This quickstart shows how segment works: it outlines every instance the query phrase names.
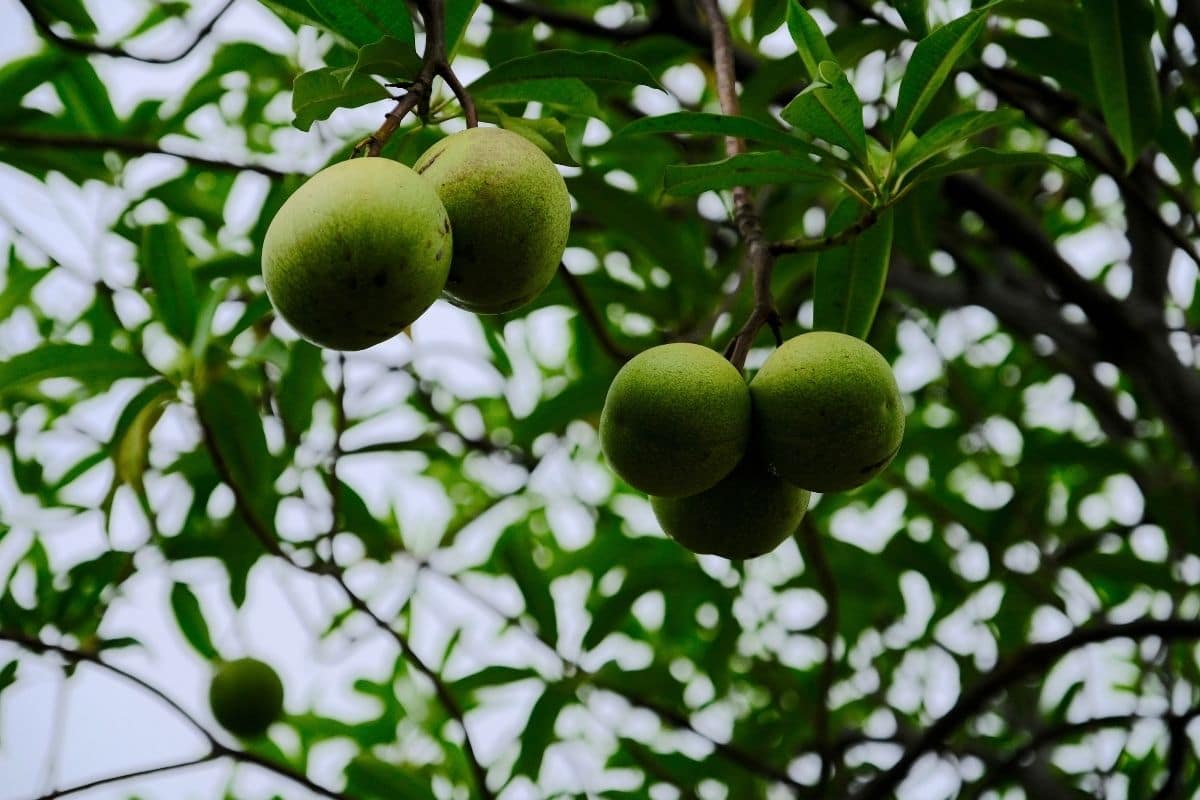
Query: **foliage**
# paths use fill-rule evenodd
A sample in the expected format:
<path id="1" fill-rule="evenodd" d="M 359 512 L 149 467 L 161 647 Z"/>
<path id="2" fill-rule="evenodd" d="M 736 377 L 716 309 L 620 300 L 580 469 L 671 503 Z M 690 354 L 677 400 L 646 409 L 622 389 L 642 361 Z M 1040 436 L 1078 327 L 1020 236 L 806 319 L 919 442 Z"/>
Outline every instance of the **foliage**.
<path id="1" fill-rule="evenodd" d="M 113 34 L 106 3 L 23 0 L 4 25 L 34 25 L 38 46 L 0 66 L 0 157 L 6 178 L 99 207 L 98 227 L 60 208 L 39 224 L 6 201 L 0 346 L 0 640 L 0 709 L 41 659 L 134 682 L 205 737 L 207 752 L 153 772 L 214 760 L 267 770 L 285 797 L 298 785 L 325 797 L 885 797 L 900 796 L 1181 797 L 1200 780 L 1188 724 L 1200 713 L 1195 542 L 1200 538 L 1200 293 L 1196 293 L 1200 6 L 1181 0 L 1007 0 L 1000 2 L 789 0 L 727 3 L 728 29 L 712 2 L 547 2 L 275 0 L 226 4 L 155 3 L 127 29 Z M 408 164 L 470 113 L 527 137 L 563 166 L 575 207 L 565 268 L 533 305 L 493 318 L 441 308 L 406 338 L 348 357 L 316 349 L 274 319 L 259 273 L 261 239 L 276 209 L 306 176 L 363 148 Z M 906 442 L 890 469 L 859 491 L 816 497 L 801 529 L 770 556 L 742 563 L 692 555 L 655 529 L 645 497 L 614 480 L 600 460 L 595 427 L 610 378 L 631 354 L 668 341 L 699 341 L 756 370 L 776 343 L 815 326 L 864 336 L 893 363 L 908 407 Z M 383 643 L 388 663 L 327 690 L 370 701 L 371 717 L 345 722 L 292 692 L 272 739 L 235 748 L 161 686 L 114 662 L 154 643 L 109 622 L 114 604 L 148 575 L 167 578 L 162 604 L 201 663 L 237 657 L 189 567 L 220 564 L 223 599 L 247 615 L 250 572 L 279 568 L 328 602 L 313 634 L 320 644 Z M 184 60 L 196 69 L 168 94 L 137 89 L 116 63 L 151 72 Z M 101 548 L 72 547 L 63 530 L 96 532 Z M 447 355 L 441 326 L 472 345 Z M 81 257 L 62 244 L 70 234 L 90 243 Z M 476 78 L 454 93 L 449 68 Z M 435 504 L 407 506 L 419 487 Z"/>

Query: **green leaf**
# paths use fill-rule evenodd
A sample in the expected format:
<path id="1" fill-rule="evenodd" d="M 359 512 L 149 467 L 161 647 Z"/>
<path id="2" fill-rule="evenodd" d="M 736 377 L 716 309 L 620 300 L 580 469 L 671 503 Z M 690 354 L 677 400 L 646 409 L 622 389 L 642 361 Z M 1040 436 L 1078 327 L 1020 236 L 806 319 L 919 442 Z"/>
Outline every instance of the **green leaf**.
<path id="1" fill-rule="evenodd" d="M 995 1 L 948 23 L 920 41 L 914 49 L 901 84 L 892 130 L 893 141 L 898 142 L 913 128 L 948 78 L 955 64 L 973 43 L 985 26 L 988 12 L 994 5 Z"/>
<path id="2" fill-rule="evenodd" d="M 404 42 L 412 43 L 415 39 L 412 21 L 406 3 L 389 0 L 308 0 L 313 9 L 331 29 L 359 47 L 378 41 L 381 36 L 389 36 Z"/>
<path id="3" fill-rule="evenodd" d="M 819 80 L 819 64 L 826 61 L 837 63 L 835 56 L 819 26 L 798 0 L 791 0 L 788 11 L 787 25 L 810 80 Z"/>
<path id="4" fill-rule="evenodd" d="M 454 681 L 451 688 L 459 695 L 466 695 L 483 688 L 505 685 L 525 680 L 535 679 L 539 677 L 536 671 L 528 667 L 515 667 L 500 665 L 491 665 L 469 676 Z"/>
<path id="5" fill-rule="evenodd" d="M 364 76 L 379 75 L 390 81 L 413 78 L 420 70 L 422 63 L 411 42 L 403 41 L 386 35 L 378 41 L 360 48 L 356 62 L 351 71 L 346 75 L 345 84 L 355 76 Z"/>
<path id="6" fill-rule="evenodd" d="M 197 409 L 207 436 L 211 437 L 214 447 L 237 491 L 261 511 L 264 506 L 259 503 L 270 490 L 273 481 L 272 464 L 261 419 L 252 401 L 237 385 L 226 379 L 217 379 L 206 385 L 196 398 Z M 273 517 L 259 519 L 269 522 Z"/>
<path id="7" fill-rule="evenodd" d="M 823 252 L 818 259 L 814 287 L 814 329 L 842 332 L 864 339 L 869 332 L 882 296 L 889 265 L 893 232 L 893 212 L 889 210 L 883 213 L 875 224 L 859 234 L 848 244 Z M 857 201 L 847 198 L 833 211 L 826 227 L 827 235 L 837 234 L 859 220 L 866 211 Z"/>
<path id="8" fill-rule="evenodd" d="M 1104 118 L 1125 159 L 1127 170 L 1132 168 L 1144 146 L 1154 137 L 1162 116 L 1162 106 L 1155 66 L 1150 43 L 1155 31 L 1154 12 L 1148 0 L 1082 0 L 1093 77 Z"/>
<path id="9" fill-rule="evenodd" d="M 76 33 L 88 35 L 95 34 L 97 29 L 94 21 L 88 12 L 82 0 L 38 0 L 37 5 L 40 14 L 52 20 L 60 20 L 67 23 Z"/>
<path id="10" fill-rule="evenodd" d="M 497 109 L 496 118 L 501 127 L 519 134 L 539 147 L 553 162 L 569 166 L 579 166 L 579 163 L 571 152 L 568 145 L 565 126 L 558 120 L 552 117 L 533 119 L 510 116 Z"/>
<path id="11" fill-rule="evenodd" d="M 176 582 L 171 589 L 170 603 L 179 628 L 190 645 L 204 658 L 211 661 L 218 658 L 218 653 L 211 640 L 211 636 L 198 599 L 187 584 Z"/>
<path id="12" fill-rule="evenodd" d="M 18 664 L 18 660 L 9 661 L 3 668 L 0 668 L 0 693 L 10 686 L 15 683 L 17 674 Z"/>
<path id="13" fill-rule="evenodd" d="M 616 137 L 663 133 L 708 134 L 738 137 L 800 152 L 810 152 L 811 148 L 805 142 L 779 129 L 747 117 L 700 112 L 683 111 L 656 116 L 643 117 L 629 124 L 616 133 Z"/>
<path id="14" fill-rule="evenodd" d="M 94 134 L 111 134 L 119 130 L 120 124 L 110 101 L 107 88 L 88 61 L 80 59 L 70 59 L 61 72 L 52 77 L 52 83 L 65 109 L 64 118 L 70 121 L 79 132 Z"/>
<path id="15" fill-rule="evenodd" d="M 495 103 L 514 102 L 539 102 L 562 110 L 568 113 L 594 117 L 602 117 L 597 95 L 584 81 L 574 78 L 557 79 L 533 79 L 498 83 L 479 88 L 472 86 L 470 90 L 477 101 L 491 101 Z"/>
<path id="16" fill-rule="evenodd" d="M 169 331 L 182 342 L 189 343 L 194 337 L 199 309 L 194 282 L 188 263 L 188 255 L 182 238 L 176 226 L 171 224 L 157 224 L 146 227 L 143 231 L 141 246 L 138 255 L 140 268 L 154 290 L 156 304 L 163 322 Z"/>
<path id="17" fill-rule="evenodd" d="M 520 57 L 497 65 L 470 85 L 472 91 L 481 91 L 500 84 L 534 80 L 543 80 L 573 78 L 584 80 L 624 83 L 661 88 L 654 75 L 640 63 L 608 52 L 594 51 L 547 50 L 528 56 Z"/>
<path id="18" fill-rule="evenodd" d="M 781 113 L 782 118 L 797 129 L 847 150 L 861 166 L 868 166 L 867 142 L 860 100 L 839 66 L 834 61 L 822 61 L 817 68 L 819 77 L 785 107 Z"/>
<path id="19" fill-rule="evenodd" d="M 1022 113 L 1014 109 L 1002 109 L 994 111 L 971 111 L 949 117 L 937 123 L 909 145 L 900 147 L 897 157 L 898 170 L 901 174 L 911 170 L 962 141 L 995 127 L 1011 125 L 1022 118 Z"/>
<path id="20" fill-rule="evenodd" d="M 303 131 L 308 131 L 313 122 L 328 118 L 336 109 L 356 107 L 391 97 L 385 87 L 366 75 L 354 74 L 352 68 L 324 67 L 306 72 L 296 77 L 293 87 L 292 107 L 295 118 L 292 125 Z"/>
<path id="21" fill-rule="evenodd" d="M 988 148 L 977 148 L 955 158 L 931 164 L 912 173 L 906 183 L 911 187 L 925 182 L 941 180 L 951 174 L 989 167 L 1008 167 L 1031 166 L 1056 167 L 1080 177 L 1087 177 L 1087 169 L 1079 158 L 1062 156 L 1033 151 L 1029 152 L 1011 152 L 999 151 Z"/>
<path id="22" fill-rule="evenodd" d="M 453 57 L 462 41 L 469 23 L 475 12 L 480 4 L 480 0 L 445 0 L 445 28 L 447 53 L 449 57 Z"/>
<path id="23" fill-rule="evenodd" d="M 695 165 L 668 166 L 664 176 L 664 189 L 669 193 L 679 195 L 694 195 L 711 190 L 731 189 L 736 186 L 755 186 L 769 184 L 788 184 L 802 182 L 821 182 L 829 179 L 829 172 L 819 164 L 803 157 L 790 156 L 777 152 L 739 154 L 721 161 Z"/>
<path id="24" fill-rule="evenodd" d="M 927 0 L 893 0 L 892 5 L 900 15 L 908 31 L 916 38 L 924 37 L 929 33 L 927 13 Z"/>
<path id="25" fill-rule="evenodd" d="M 41 345 L 35 350 L 20 354 L 0 363 L 0 395 L 17 388 L 52 378 L 70 378 L 88 385 L 107 385 L 121 378 L 142 377 L 154 374 L 153 370 L 140 356 L 117 350 L 107 345 L 96 344 L 84 345 L 54 343 Z"/>
<path id="26" fill-rule="evenodd" d="M 405 768 L 388 763 L 366 753 L 361 753 L 353 758 L 346 769 L 347 789 L 352 796 L 382 800 L 394 800 L 399 797 L 408 800 L 436 800 L 432 790 L 428 779 L 417 774 L 415 768 Z"/>
<path id="27" fill-rule="evenodd" d="M 536 782 L 544 758 L 545 752 L 556 739 L 554 729 L 557 718 L 564 707 L 573 699 L 573 695 L 564 687 L 557 685 L 550 685 L 533 706 L 521 737 L 521 751 L 513 766 L 513 774 L 528 776 Z"/>
<path id="28" fill-rule="evenodd" d="M 9 119 L 22 111 L 20 101 L 31 91 L 56 76 L 65 66 L 67 59 L 60 49 L 48 49 L 30 56 L 13 60 L 0 67 L 0 97 L 7 99 L 0 106 L 0 119 Z"/>
<path id="29" fill-rule="evenodd" d="M 276 400 L 281 418 L 290 440 L 295 441 L 308 429 L 312 421 L 314 405 L 319 398 L 327 394 L 329 389 L 322 372 L 323 361 L 320 348 L 300 339 L 292 347 L 288 363 L 282 374 L 276 394 Z"/>
<path id="30" fill-rule="evenodd" d="M 557 642 L 558 634 L 555 604 L 549 589 L 549 578 L 536 565 L 530 552 L 530 535 L 529 530 L 513 527 L 503 536 L 497 546 L 497 554 L 509 575 L 517 585 L 524 600 L 526 611 L 536 624 L 541 638 L 553 644 Z"/>
<path id="31" fill-rule="evenodd" d="M 119 418 L 108 448 L 113 460 L 117 480 L 130 485 L 140 492 L 142 488 L 142 479 L 147 463 L 150 434 L 169 402 L 175 395 L 175 389 L 168 381 L 160 379 L 150 382 L 126 405 Z"/>
<path id="32" fill-rule="evenodd" d="M 758 40 L 776 30 L 783 22 L 788 12 L 789 0 L 759 0 L 751 5 L 751 19 L 754 39 Z"/>

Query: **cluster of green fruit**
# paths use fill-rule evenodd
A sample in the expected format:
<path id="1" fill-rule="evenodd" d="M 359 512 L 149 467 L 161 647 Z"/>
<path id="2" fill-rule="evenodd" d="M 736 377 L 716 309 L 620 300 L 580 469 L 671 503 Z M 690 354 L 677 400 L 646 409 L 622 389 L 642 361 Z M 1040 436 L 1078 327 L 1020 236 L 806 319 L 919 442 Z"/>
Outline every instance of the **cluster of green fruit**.
<path id="1" fill-rule="evenodd" d="M 283 204 L 269 226 L 262 246 L 262 266 L 267 292 L 277 312 L 304 337 L 321 346 L 341 350 L 360 350 L 386 340 L 409 327 L 442 293 L 454 304 L 476 313 L 503 313 L 530 302 L 552 280 L 567 242 L 571 210 L 566 184 L 549 158 L 525 138 L 500 128 L 472 128 L 442 139 L 419 158 L 412 169 L 383 157 L 352 159 L 326 168 L 309 179 Z"/>
<path id="2" fill-rule="evenodd" d="M 270 726 L 281 718 L 283 709 L 284 689 L 278 674 L 267 663 L 251 658 L 243 658 L 220 664 L 210 685 L 209 704 L 214 717 L 226 730 L 242 738 L 251 739 L 264 735 Z"/>
<path id="3" fill-rule="evenodd" d="M 611 468 L 631 486 L 651 496 L 652 507 L 665 532 L 694 552 L 716 554 L 731 559 L 746 559 L 769 553 L 796 530 L 808 508 L 811 492 L 845 491 L 860 486 L 882 471 L 896 455 L 904 433 L 904 412 L 897 384 L 887 361 L 870 345 L 850 335 L 813 331 L 789 340 L 770 356 L 748 386 L 740 371 L 714 351 L 696 344 L 673 343 L 644 350 L 621 368 L 609 389 L 600 420 L 600 443 Z"/>

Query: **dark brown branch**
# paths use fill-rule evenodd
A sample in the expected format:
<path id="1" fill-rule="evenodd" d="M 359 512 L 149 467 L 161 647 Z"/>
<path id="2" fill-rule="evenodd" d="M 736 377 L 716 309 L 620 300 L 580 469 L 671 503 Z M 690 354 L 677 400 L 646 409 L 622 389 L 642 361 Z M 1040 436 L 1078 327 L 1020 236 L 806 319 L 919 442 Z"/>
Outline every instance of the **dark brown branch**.
<path id="1" fill-rule="evenodd" d="M 736 368 L 741 369 L 757 335 L 763 326 L 770 326 L 778 344 L 781 340 L 781 324 L 771 296 L 771 276 L 774 265 L 774 256 L 763 235 L 760 219 L 748 187 L 738 186 L 733 189 L 734 220 L 746 248 L 741 275 L 750 277 L 755 304 L 749 317 L 726 347 L 725 355 Z M 723 114 L 731 116 L 740 116 L 740 99 L 737 91 L 733 44 L 730 30 L 717 0 L 697 0 L 708 21 L 719 100 Z M 745 152 L 745 142 L 735 137 L 726 137 L 725 149 L 729 157 Z"/>
<path id="2" fill-rule="evenodd" d="M 775 255 L 823 251 L 845 245 L 870 228 L 880 219 L 880 209 L 870 209 L 865 214 L 844 230 L 838 233 L 814 239 L 797 239 L 774 242 L 770 246 L 771 253 Z"/>
<path id="3" fill-rule="evenodd" d="M 358 143 L 354 149 L 355 154 L 379 155 L 383 147 L 399 127 L 405 117 L 414 111 L 423 119 L 428 117 L 431 94 L 435 78 L 440 77 L 446 82 L 462 106 L 468 127 L 476 127 L 478 123 L 476 108 L 470 94 L 455 75 L 449 62 L 445 32 L 445 0 L 418 0 L 426 31 L 426 43 L 421 67 L 416 77 L 393 109 L 386 114 L 384 121 L 376 131 Z"/>
<path id="4" fill-rule="evenodd" d="M 246 171 L 255 172 L 274 179 L 283 178 L 296 173 L 285 172 L 259 164 L 223 161 L 167 149 L 154 142 L 129 138 L 69 134 L 1 129 L 0 134 L 0 143 L 32 148 L 50 148 L 54 149 L 71 148 L 110 151 L 136 156 L 156 154 L 177 157 L 197 166 L 222 171 Z"/>
<path id="5" fill-rule="evenodd" d="M 54 800 L 103 786 L 134 779 L 183 769 L 207 763 L 221 757 L 223 753 L 213 750 L 199 757 L 129 772 L 102 777 L 61 789 L 56 790 L 40 796 L 35 800 Z"/>
<path id="6" fill-rule="evenodd" d="M 986 708 L 991 701 L 1010 687 L 1033 676 L 1042 674 L 1068 653 L 1087 645 L 1123 638 L 1138 639 L 1157 637 L 1167 640 L 1200 638 L 1200 620 L 1168 619 L 1142 619 L 1129 623 L 1100 625 L 1078 630 L 1055 641 L 1031 645 L 1011 655 L 962 694 L 951 710 L 928 726 L 915 742 L 908 746 L 898 761 L 853 796 L 859 800 L 882 800 L 891 796 L 918 760 L 928 753 L 937 752 L 958 729 Z"/>
<path id="7" fill-rule="evenodd" d="M 588 326 L 592 329 L 600 346 L 613 360 L 623 364 L 630 359 L 633 355 L 614 340 L 600 312 L 587 294 L 582 282 L 567 269 L 565 265 L 560 263 L 558 273 Z"/>
<path id="8" fill-rule="evenodd" d="M 209 20 L 195 34 L 188 44 L 174 55 L 165 57 L 143 56 L 132 53 L 122 47 L 101 45 L 59 35 L 53 29 L 50 20 L 43 16 L 37 5 L 36 0 L 19 0 L 41 36 L 62 49 L 84 54 L 94 54 L 129 59 L 148 64 L 163 65 L 177 62 L 187 57 L 210 34 L 217 23 L 233 4 L 235 0 L 227 0 Z"/>

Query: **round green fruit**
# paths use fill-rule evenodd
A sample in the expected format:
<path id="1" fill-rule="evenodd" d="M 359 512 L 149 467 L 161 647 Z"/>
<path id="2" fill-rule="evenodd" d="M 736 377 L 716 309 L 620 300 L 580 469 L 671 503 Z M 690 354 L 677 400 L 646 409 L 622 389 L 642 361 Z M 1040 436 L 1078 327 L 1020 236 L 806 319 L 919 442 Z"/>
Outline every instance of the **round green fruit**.
<path id="1" fill-rule="evenodd" d="M 694 553 L 718 555 L 731 560 L 743 560 L 763 555 L 772 551 L 796 530 L 808 508 L 810 492 L 773 476 L 754 455 L 748 454 L 732 472 L 710 489 L 694 496 L 678 498 L 651 497 L 651 503 L 655 514 L 665 532 Z"/>
<path id="2" fill-rule="evenodd" d="M 749 386 L 754 405 L 755 437 L 771 470 L 784 479 L 806 489 L 823 492 L 847 490 L 860 486 L 882 471 L 894 459 L 903 438 L 905 419 L 900 394 L 890 366 L 879 352 L 858 338 L 835 332 L 811 332 L 791 339 L 769 357 Z"/>
<path id="3" fill-rule="evenodd" d="M 630 485 L 645 493 L 662 497 L 678 497 L 697 494 L 713 486 L 733 469 L 743 456 L 749 439 L 751 424 L 750 396 L 742 374 L 719 354 L 703 346 L 686 343 L 674 343 L 647 349 L 626 363 L 616 375 L 607 394 L 600 421 L 600 443 L 611 468 Z"/>
<path id="4" fill-rule="evenodd" d="M 385 158 L 373 157 L 343 161 L 316 173 L 285 201 L 269 226 L 263 242 L 262 265 L 268 295 L 279 314 L 304 337 L 321 346 L 341 350 L 358 350 L 383 342 L 408 327 L 437 299 L 447 278 L 453 248 L 449 217 L 432 186 L 408 167 Z"/>
<path id="5" fill-rule="evenodd" d="M 454 304 L 473 312 L 487 314 L 511 311 L 529 302 L 545 288 L 555 275 L 567 242 L 571 211 L 567 186 L 550 159 L 539 148 L 518 134 L 500 128 L 471 128 L 437 142 L 419 158 L 413 168 L 432 183 L 448 212 L 454 232 L 453 259 L 444 295 Z"/>
<path id="6" fill-rule="evenodd" d="M 249 657 L 221 664 L 210 685 L 209 700 L 214 717 L 229 732 L 244 738 L 254 738 L 265 734 L 271 724 L 281 718 L 284 694 L 283 686 L 276 672 L 264 662 Z"/>

